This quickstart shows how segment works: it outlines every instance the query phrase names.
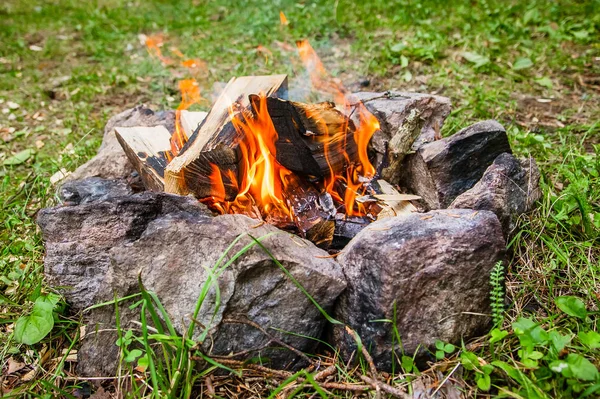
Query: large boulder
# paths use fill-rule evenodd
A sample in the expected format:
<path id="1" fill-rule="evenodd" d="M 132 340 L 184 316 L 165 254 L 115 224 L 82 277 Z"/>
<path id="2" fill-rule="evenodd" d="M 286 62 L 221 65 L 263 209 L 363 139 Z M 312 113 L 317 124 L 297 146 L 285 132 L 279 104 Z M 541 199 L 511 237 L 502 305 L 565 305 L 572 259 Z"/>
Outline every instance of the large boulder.
<path id="1" fill-rule="evenodd" d="M 539 185 L 540 173 L 533 158 L 518 160 L 511 154 L 503 153 L 497 157 L 491 166 L 489 166 L 475 186 L 457 197 L 448 208 L 466 208 L 478 210 L 488 210 L 494 212 L 500 220 L 506 238 L 510 237 L 516 226 L 518 218 L 521 214 L 531 211 L 535 203 L 541 196 L 541 191 Z"/>
<path id="2" fill-rule="evenodd" d="M 100 287 L 111 265 L 108 249 L 138 239 L 152 220 L 169 213 L 183 211 L 200 215 L 210 215 L 210 211 L 202 204 L 191 198 L 161 193 L 148 192 L 122 195 L 126 190 L 122 185 L 112 180 L 86 179 L 63 186 L 61 193 L 69 205 L 43 209 L 38 213 L 37 222 L 42 231 L 46 252 L 44 263 L 46 279 L 49 284 L 58 287 L 69 303 L 79 310 L 94 305 L 99 297 Z M 93 201 L 94 195 L 98 196 L 98 201 Z"/>
<path id="3" fill-rule="evenodd" d="M 96 202 L 93 196 L 80 194 L 90 192 L 90 181 L 85 181 L 80 188 L 70 186 L 67 193 L 78 193 L 71 205 L 41 210 L 38 219 L 46 246 L 45 270 L 48 283 L 60 288 L 75 312 L 94 305 L 139 292 L 138 275 L 146 288 L 157 294 L 177 332 L 182 335 L 190 324 L 195 323 L 194 339 L 198 339 L 205 327 L 209 337 L 202 343 L 205 353 L 220 355 L 243 352 L 242 359 L 261 355 L 264 362 L 280 367 L 300 364 L 298 352 L 280 348 L 282 342 L 301 351 L 313 352 L 327 322 L 322 314 L 266 252 L 255 245 L 238 254 L 256 238 L 263 244 L 300 285 L 326 310 L 331 311 L 335 300 L 345 287 L 345 279 L 340 266 L 323 251 L 309 242 L 242 215 L 226 215 L 213 217 L 205 207 L 192 198 L 149 192 L 123 196 L 113 182 L 107 182 L 117 195 L 112 198 L 108 187 Z M 119 350 L 115 345 L 117 337 L 114 305 L 93 308 L 84 313 L 87 331 L 78 354 L 78 370 L 81 375 L 113 375 L 118 364 Z M 139 319 L 139 308 L 130 308 L 133 300 L 119 302 L 120 324 L 125 330 L 137 326 L 131 323 Z M 199 295 L 206 285 L 209 289 L 198 314 L 192 319 Z M 223 257 L 219 267 L 212 269 L 238 236 L 243 236 Z M 92 193 L 103 193 L 96 180 Z"/>
<path id="4" fill-rule="evenodd" d="M 87 162 L 79 167 L 71 174 L 66 178 L 69 180 L 78 180 L 90 177 L 98 177 L 106 179 L 118 179 L 127 177 L 135 171 L 118 141 L 115 132 L 115 127 L 151 127 L 161 125 L 165 126 L 168 130 L 173 131 L 175 124 L 175 111 L 165 111 L 155 112 L 145 106 L 141 105 L 122 112 L 109 119 L 105 127 L 104 132 L 103 140 L 96 156 L 95 156 Z"/>
<path id="5" fill-rule="evenodd" d="M 338 263 L 326 257 L 327 253 L 307 241 L 294 237 L 268 224 L 257 227 L 258 221 L 242 215 L 224 215 L 211 218 L 192 217 L 187 214 L 175 214 L 155 220 L 135 243 L 114 248 L 109 252 L 113 263 L 106 279 L 106 291 L 115 290 L 121 297 L 137 290 L 138 273 L 146 287 L 156 293 L 170 316 L 178 332 L 182 333 L 189 323 L 200 292 L 209 279 L 209 270 L 217 265 L 220 257 L 238 236 L 248 234 L 232 248 L 214 273 L 218 282 L 220 299 L 215 298 L 217 292 L 212 286 L 195 320 L 210 330 L 210 342 L 205 343 L 210 354 L 223 355 L 264 347 L 271 340 L 264 333 L 244 321 L 254 322 L 282 341 L 302 351 L 309 352 L 314 350 L 317 342 L 304 337 L 320 338 L 325 320 L 319 311 L 285 273 L 270 258 L 260 247 L 254 246 L 228 267 L 222 267 L 245 246 L 253 242 L 250 235 L 262 240 L 263 244 L 284 267 L 325 310 L 331 311 L 335 300 L 345 287 L 345 279 Z M 262 348 L 252 354 L 268 357 L 263 361 L 280 366 L 291 365 L 297 360 L 296 353 Z M 274 329 L 295 333 L 300 335 L 287 335 Z"/>
<path id="6" fill-rule="evenodd" d="M 505 129 L 497 121 L 489 120 L 474 124 L 449 137 L 422 145 L 415 153 L 407 155 L 403 163 L 401 185 L 409 192 L 421 196 L 426 206 L 430 209 L 447 208 L 457 196 L 474 186 L 486 170 L 501 153 L 512 153 Z"/>
<path id="7" fill-rule="evenodd" d="M 347 288 L 338 300 L 334 314 L 336 319 L 347 324 L 357 332 L 379 368 L 390 371 L 393 359 L 392 351 L 401 352 L 394 334 L 394 327 L 399 333 L 404 353 L 413 354 L 420 348 L 430 348 L 439 340 L 457 344 L 482 332 L 489 324 L 489 275 L 494 265 L 503 258 L 505 246 L 499 221 L 492 212 L 454 209 L 431 211 L 425 214 L 415 214 L 385 219 L 374 223 L 357 235 L 338 257 L 347 279 Z M 356 349 L 356 343 L 342 327 L 333 329 L 333 342 L 341 351 L 347 360 Z"/>

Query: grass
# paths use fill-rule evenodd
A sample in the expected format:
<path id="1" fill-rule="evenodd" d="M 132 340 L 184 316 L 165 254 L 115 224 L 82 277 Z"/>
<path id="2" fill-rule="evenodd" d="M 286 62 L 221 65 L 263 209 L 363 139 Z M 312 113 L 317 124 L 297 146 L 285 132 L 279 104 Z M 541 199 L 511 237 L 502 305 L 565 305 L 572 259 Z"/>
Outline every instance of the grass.
<path id="1" fill-rule="evenodd" d="M 431 92 L 451 97 L 455 106 L 442 131 L 446 136 L 479 119 L 496 118 L 507 127 L 514 150 L 521 155 L 534 155 L 542 172 L 543 197 L 537 211 L 521 220 L 522 230 L 510 244 L 514 255 L 506 270 L 506 297 L 501 323 L 486 337 L 442 356 L 430 369 L 418 372 L 436 381 L 436 371 L 447 377 L 459 362 L 464 366 L 463 383 L 468 396 L 557 397 L 600 396 L 599 379 L 589 378 L 587 363 L 600 367 L 600 354 L 593 333 L 600 330 L 600 254 L 598 240 L 600 229 L 600 27 L 600 1 L 453 1 L 443 4 L 432 1 L 351 1 L 273 2 L 241 1 L 234 7 L 222 0 L 181 2 L 102 0 L 87 3 L 65 0 L 21 2 L 10 0 L 0 3 L 0 175 L 2 191 L 0 246 L 0 349 L 3 372 L 9 359 L 27 364 L 16 380 L 4 380 L 33 396 L 73 395 L 70 364 L 63 351 L 77 346 L 78 320 L 67 313 L 60 301 L 55 306 L 51 332 L 37 345 L 16 344 L 11 338 L 16 319 L 31 312 L 39 298 L 48 298 L 51 289 L 43 283 L 43 247 L 33 219 L 38 209 L 56 202 L 50 177 L 60 170 L 71 171 L 91 157 L 99 145 L 107 118 L 142 101 L 157 109 L 177 107 L 177 80 L 185 75 L 178 68 L 166 68 L 147 54 L 137 35 L 163 33 L 166 42 L 189 56 L 203 59 L 208 66 L 198 77 L 208 99 L 214 82 L 225 81 L 233 75 L 287 73 L 297 77 L 293 82 L 298 86 L 303 78 L 296 55 L 283 44 L 308 37 L 331 72 L 353 90 L 383 90 L 391 88 Z M 388 383 L 401 385 L 418 374 L 407 359 L 404 372 L 388 377 Z M 267 378 L 255 391 L 264 394 L 275 388 Z M 335 365 L 346 381 L 356 377 L 342 365 Z M 290 22 L 289 28 L 279 25 L 279 11 L 283 10 Z M 316 390 L 307 387 L 297 395 L 308 396 Z"/>

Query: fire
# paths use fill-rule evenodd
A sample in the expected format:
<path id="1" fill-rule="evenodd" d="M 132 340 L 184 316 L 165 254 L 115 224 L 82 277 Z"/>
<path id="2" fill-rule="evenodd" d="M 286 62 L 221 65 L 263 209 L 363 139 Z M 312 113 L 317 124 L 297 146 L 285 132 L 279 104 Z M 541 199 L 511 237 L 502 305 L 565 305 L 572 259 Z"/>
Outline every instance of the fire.
<path id="1" fill-rule="evenodd" d="M 224 213 L 241 213 L 255 215 L 256 208 L 263 217 L 269 216 L 278 220 L 292 221 L 291 211 L 285 200 L 284 190 L 287 180 L 291 177 L 292 172 L 277 162 L 275 145 L 278 135 L 267 109 L 266 97 L 263 93 L 252 100 L 252 113 L 237 110 L 232 104 L 230 108 L 231 121 L 240 138 L 239 147 L 241 155 L 241 163 L 239 172 L 240 182 L 233 176 L 228 177 L 237 184 L 239 191 L 234 201 L 224 201 L 225 193 L 222 176 L 217 167 L 213 165 L 213 172 L 210 177 L 212 186 L 216 193 L 208 202 Z"/>
<path id="2" fill-rule="evenodd" d="M 212 186 L 212 197 L 203 199 L 211 208 L 221 213 L 240 213 L 281 223 L 293 223 L 295 215 L 287 189 L 302 179 L 276 161 L 276 144 L 278 134 L 268 112 L 266 96 L 262 94 L 252 97 L 251 110 L 241 109 L 233 102 L 228 112 L 238 137 L 240 162 L 237 176 L 231 171 L 222 172 L 217 165 L 211 165 L 210 181 Z M 357 123 L 349 123 L 333 132 L 329 131 L 319 108 L 307 115 L 321 126 L 324 134 L 314 138 L 323 144 L 325 157 L 329 166 L 329 175 L 312 184 L 323 193 L 329 193 L 336 203 L 341 206 L 349 216 L 364 216 L 366 211 L 356 198 L 366 193 L 369 181 L 375 177 L 376 171 L 368 157 L 367 148 L 372 136 L 379 128 L 379 122 L 358 99 L 353 98 L 340 81 L 331 77 L 308 41 L 298 41 L 297 46 L 300 57 L 311 77 L 312 86 L 317 90 L 333 95 L 335 105 L 348 119 L 352 117 Z M 180 125 L 181 111 L 202 101 L 199 84 L 194 78 L 179 81 L 182 100 L 177 108 L 175 132 L 172 137 L 169 160 L 178 155 L 188 139 Z M 174 59 L 164 56 L 161 50 L 163 43 L 161 35 L 146 38 L 147 51 L 166 65 L 176 65 Z M 171 46 L 170 53 L 180 60 L 178 64 L 184 67 L 194 75 L 200 70 L 208 68 L 201 60 L 186 59 L 180 51 Z M 331 159 L 333 155 L 345 157 L 345 170 L 334 170 Z M 237 187 L 237 195 L 233 201 L 226 200 L 225 185 Z M 346 140 L 351 132 L 357 150 L 348 155 Z M 282 11 L 280 15 L 282 26 L 289 23 Z M 259 45 L 256 51 L 268 55 L 268 50 Z"/>
<path id="3" fill-rule="evenodd" d="M 372 136 L 380 127 L 378 120 L 360 101 L 349 93 L 338 79 L 334 79 L 330 76 L 313 48 L 307 40 L 296 42 L 301 60 L 310 75 L 313 87 L 318 90 L 332 95 L 337 106 L 349 117 L 356 113 L 358 121 L 358 125 L 354 133 L 354 139 L 357 145 L 358 154 L 358 162 L 351 162 L 346 171 L 345 176 L 335 175 L 332 170 L 330 175 L 326 182 L 326 189 L 334 198 L 341 199 L 335 188 L 335 183 L 340 180 L 347 186 L 344 196 L 344 202 L 346 206 L 346 213 L 351 216 L 363 214 L 364 210 L 360 204 L 355 204 L 356 197 L 364 194 L 365 189 L 364 182 L 368 181 L 375 177 L 376 170 L 368 158 L 367 148 Z"/>
<path id="4" fill-rule="evenodd" d="M 196 78 L 190 78 L 179 81 L 179 88 L 182 99 L 176 110 L 175 127 L 175 131 L 171 138 L 171 151 L 165 154 L 169 161 L 173 158 L 178 155 L 181 150 L 188 139 L 181 125 L 181 111 L 187 109 L 194 104 L 200 103 L 203 99 L 200 94 L 200 87 Z M 164 45 L 164 39 L 162 35 L 147 36 L 145 39 L 145 45 L 150 55 L 160 60 L 165 66 L 174 65 L 175 61 L 172 58 L 164 56 L 161 49 Z M 187 59 L 182 52 L 175 47 L 170 47 L 169 52 L 180 59 L 179 65 L 187 69 L 192 75 L 197 76 L 201 71 L 206 70 L 206 63 L 198 59 Z"/>

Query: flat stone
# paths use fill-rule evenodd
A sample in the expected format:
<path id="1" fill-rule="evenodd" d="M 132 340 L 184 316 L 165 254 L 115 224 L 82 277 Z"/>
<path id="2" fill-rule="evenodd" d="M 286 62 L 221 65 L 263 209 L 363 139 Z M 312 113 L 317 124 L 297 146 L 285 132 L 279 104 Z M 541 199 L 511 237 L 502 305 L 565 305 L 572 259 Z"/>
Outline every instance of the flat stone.
<path id="1" fill-rule="evenodd" d="M 485 331 L 490 322 L 489 277 L 492 268 L 504 255 L 505 243 L 499 221 L 493 212 L 453 209 L 388 218 L 374 223 L 358 234 L 337 258 L 344 271 L 348 286 L 337 301 L 334 315 L 337 320 L 347 324 L 357 332 L 373 357 L 377 367 L 382 370 L 391 370 L 393 349 L 400 355 L 398 343 L 392 348 L 395 341 L 393 327 L 397 327 L 405 354 L 412 355 L 422 346 L 418 356 L 424 356 L 424 348 L 432 348 L 437 340 L 458 344 Z M 341 326 L 332 330 L 332 343 L 339 348 L 346 361 L 356 348 L 355 342 Z M 380 320 L 391 320 L 393 324 Z"/>
<path id="2" fill-rule="evenodd" d="M 106 179 L 120 179 L 128 177 L 135 170 L 127 158 L 115 135 L 115 127 L 130 127 L 145 126 L 150 127 L 163 125 L 173 132 L 175 121 L 175 111 L 167 111 L 155 112 L 145 106 L 141 105 L 125 111 L 109 119 L 105 127 L 103 140 L 97 154 L 67 177 L 67 180 L 79 180 L 89 177 L 98 177 Z"/>
<path id="3" fill-rule="evenodd" d="M 453 201 L 449 208 L 466 208 L 478 210 L 488 210 L 494 212 L 500 220 L 506 238 L 510 237 L 516 226 L 518 218 L 521 214 L 531 211 L 536 201 L 540 199 L 541 193 L 539 185 L 540 173 L 533 158 L 518 160 L 511 154 L 503 153 L 496 158 L 492 165 L 487 168 L 482 177 L 474 187 L 460 195 Z"/>
<path id="4" fill-rule="evenodd" d="M 489 120 L 476 123 L 460 131 L 452 136 L 423 145 L 414 153 L 405 157 L 402 167 L 401 186 L 408 192 L 421 196 L 426 206 L 430 209 L 447 208 L 457 196 L 470 189 L 478 182 L 487 168 L 491 165 L 499 154 L 512 152 L 505 129 L 497 121 Z"/>
<path id="5" fill-rule="evenodd" d="M 91 177 L 85 179 L 74 181 L 69 181 L 62 185 L 59 190 L 59 196 L 62 202 L 68 205 L 77 205 L 97 201 L 106 200 L 113 197 L 125 196 L 133 194 L 133 191 L 124 179 L 114 179 L 110 180 L 97 177 Z"/>

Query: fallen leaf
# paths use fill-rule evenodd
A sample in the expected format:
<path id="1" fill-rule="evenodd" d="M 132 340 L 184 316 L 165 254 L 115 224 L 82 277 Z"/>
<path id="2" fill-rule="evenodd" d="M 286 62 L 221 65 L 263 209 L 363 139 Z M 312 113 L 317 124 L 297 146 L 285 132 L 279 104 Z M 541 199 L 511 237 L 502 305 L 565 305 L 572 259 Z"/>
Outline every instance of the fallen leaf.
<path id="1" fill-rule="evenodd" d="M 6 375 L 9 375 L 18 371 L 24 368 L 26 365 L 25 363 L 19 362 L 10 357 L 7 362 L 7 366 Z"/>
<path id="2" fill-rule="evenodd" d="M 476 53 L 470 52 L 463 52 L 462 55 L 463 58 L 472 63 L 473 63 L 476 68 L 483 66 L 489 63 L 490 63 L 490 59 L 487 57 Z"/>
<path id="3" fill-rule="evenodd" d="M 513 65 L 513 70 L 520 70 L 527 69 L 533 66 L 533 63 L 531 59 L 524 57 L 526 58 L 518 58 Z"/>
<path id="4" fill-rule="evenodd" d="M 46 144 L 41 140 L 37 140 L 35 143 L 36 147 L 39 149 L 40 149 Z"/>
<path id="5" fill-rule="evenodd" d="M 68 176 L 71 172 L 67 171 L 66 169 L 62 168 L 50 177 L 50 181 L 51 185 L 55 185 L 59 182 L 61 181 Z"/>
<path id="6" fill-rule="evenodd" d="M 39 52 L 43 51 L 43 48 L 39 46 L 35 45 L 31 45 L 30 47 L 29 45 L 29 49 L 33 51 Z"/>
<path id="7" fill-rule="evenodd" d="M 20 106 L 19 104 L 11 101 L 8 101 L 7 104 L 8 107 L 12 110 L 18 109 Z"/>
<path id="8" fill-rule="evenodd" d="M 34 153 L 35 152 L 31 149 L 28 149 L 21 151 L 11 157 L 7 158 L 3 163 L 4 166 L 12 166 L 21 164 L 27 161 Z"/>

